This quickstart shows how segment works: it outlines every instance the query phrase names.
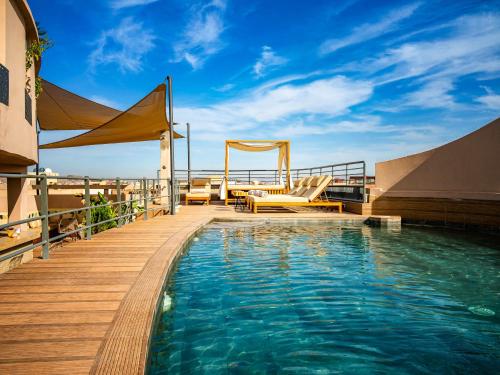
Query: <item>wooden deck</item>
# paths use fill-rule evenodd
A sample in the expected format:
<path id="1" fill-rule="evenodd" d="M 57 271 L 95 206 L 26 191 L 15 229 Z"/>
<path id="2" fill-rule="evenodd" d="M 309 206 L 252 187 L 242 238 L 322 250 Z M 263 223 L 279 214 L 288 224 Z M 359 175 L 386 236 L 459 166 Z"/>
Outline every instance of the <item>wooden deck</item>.
<path id="1" fill-rule="evenodd" d="M 167 274 L 187 240 L 201 227 L 213 219 L 312 218 L 320 219 L 342 218 L 360 220 L 362 216 L 305 210 L 298 213 L 276 212 L 265 212 L 257 214 L 235 212 L 233 208 L 220 205 L 205 206 L 191 205 L 182 207 L 178 215 L 157 217 L 146 221 L 141 221 L 95 235 L 92 240 L 68 243 L 51 251 L 50 260 L 36 259 L 0 276 L 0 374 L 134 374 L 143 373 L 156 304 Z"/>

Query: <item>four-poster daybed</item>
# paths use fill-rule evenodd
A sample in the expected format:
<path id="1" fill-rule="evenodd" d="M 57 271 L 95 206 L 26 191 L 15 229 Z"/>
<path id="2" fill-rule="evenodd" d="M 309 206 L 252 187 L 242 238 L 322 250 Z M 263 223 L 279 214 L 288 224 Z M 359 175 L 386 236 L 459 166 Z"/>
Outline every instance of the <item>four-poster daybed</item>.
<path id="1" fill-rule="evenodd" d="M 226 206 L 231 202 L 235 202 L 235 198 L 232 197 L 231 191 L 248 191 L 257 189 L 267 191 L 276 194 L 287 192 L 290 188 L 290 142 L 287 140 L 226 140 L 225 145 L 225 178 L 223 182 L 224 186 L 221 190 L 225 193 L 224 198 Z M 238 184 L 237 181 L 229 181 L 229 149 L 232 148 L 242 151 L 253 152 L 261 152 L 279 149 L 278 162 L 278 168 L 277 168 L 280 184 L 249 184 Z M 285 164 L 286 170 L 286 177 L 285 184 L 281 183 L 282 178 L 283 164 Z"/>

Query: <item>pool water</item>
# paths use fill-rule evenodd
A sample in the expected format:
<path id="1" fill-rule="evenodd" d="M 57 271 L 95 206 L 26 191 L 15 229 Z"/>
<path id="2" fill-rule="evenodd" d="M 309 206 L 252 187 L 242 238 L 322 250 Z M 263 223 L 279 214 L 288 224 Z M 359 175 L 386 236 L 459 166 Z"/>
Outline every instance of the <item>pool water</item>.
<path id="1" fill-rule="evenodd" d="M 415 373 L 498 373 L 500 366 L 500 242 L 498 237 L 473 235 L 459 232 L 407 227 L 395 231 L 358 224 L 314 222 L 315 223 L 212 224 L 201 232 L 180 261 L 165 290 L 166 297 L 151 346 L 149 374 L 316 374 L 349 373 L 363 374 L 384 373 L 406 374 Z"/>

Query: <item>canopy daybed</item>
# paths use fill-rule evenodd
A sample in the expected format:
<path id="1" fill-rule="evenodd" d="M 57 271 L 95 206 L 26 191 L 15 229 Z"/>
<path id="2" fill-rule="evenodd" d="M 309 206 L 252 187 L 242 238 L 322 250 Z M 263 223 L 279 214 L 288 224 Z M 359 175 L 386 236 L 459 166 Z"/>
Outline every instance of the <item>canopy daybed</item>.
<path id="1" fill-rule="evenodd" d="M 235 198 L 232 198 L 231 191 L 237 191 L 262 190 L 277 194 L 287 192 L 290 188 L 290 142 L 287 140 L 226 140 L 225 145 L 225 176 L 221 190 L 224 195 L 225 204 L 227 205 L 231 202 L 235 202 Z M 229 149 L 231 148 L 248 152 L 261 152 L 279 149 L 278 162 L 278 177 L 281 184 L 251 184 L 250 181 L 246 184 L 242 184 L 237 181 L 229 181 Z M 282 181 L 283 164 L 285 164 L 286 172 L 286 179 L 284 184 Z"/>

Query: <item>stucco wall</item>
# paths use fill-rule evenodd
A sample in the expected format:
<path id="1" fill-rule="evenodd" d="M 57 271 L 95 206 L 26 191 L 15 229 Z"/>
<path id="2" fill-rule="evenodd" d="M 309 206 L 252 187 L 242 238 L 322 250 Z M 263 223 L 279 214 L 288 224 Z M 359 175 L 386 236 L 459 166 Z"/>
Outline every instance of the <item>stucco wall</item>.
<path id="1" fill-rule="evenodd" d="M 376 195 L 388 197 L 415 197 L 457 199 L 495 200 L 500 202 L 500 118 L 476 131 L 443 146 L 421 153 L 376 164 L 376 189 L 372 189 Z"/>
<path id="2" fill-rule="evenodd" d="M 0 31 L 0 61 L 9 71 L 9 105 L 0 104 L 0 164 L 30 165 L 37 163 L 36 114 L 36 101 L 34 97 L 35 67 L 31 68 L 29 74 L 31 78 L 32 116 L 32 125 L 25 118 L 25 84 L 26 80 L 25 65 L 25 53 L 27 36 L 25 18 L 30 24 L 33 20 L 20 10 L 15 0 L 1 0 L 0 5 Z M 33 28 L 32 23 L 27 28 Z"/>

